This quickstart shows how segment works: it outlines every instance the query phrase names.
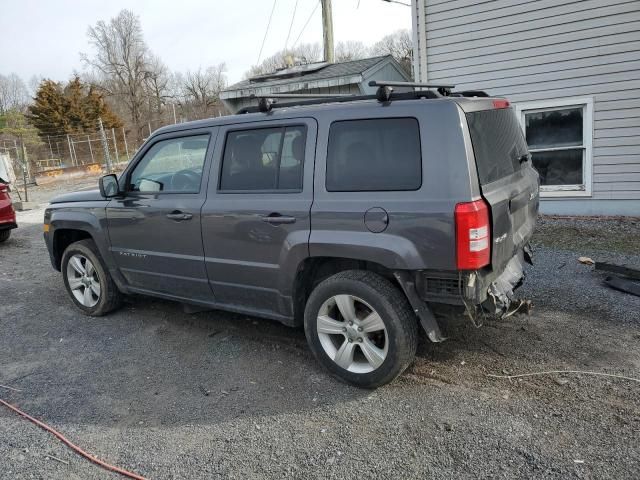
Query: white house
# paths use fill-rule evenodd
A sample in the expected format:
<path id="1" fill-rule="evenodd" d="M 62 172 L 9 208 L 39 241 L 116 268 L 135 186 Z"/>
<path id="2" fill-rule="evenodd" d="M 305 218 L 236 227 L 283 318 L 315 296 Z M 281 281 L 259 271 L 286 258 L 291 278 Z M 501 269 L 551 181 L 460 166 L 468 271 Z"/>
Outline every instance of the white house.
<path id="1" fill-rule="evenodd" d="M 504 96 L 513 102 L 542 181 L 541 210 L 545 213 L 587 215 L 640 215 L 640 1 L 618 0 L 412 0 L 414 47 L 414 71 L 417 82 L 456 84 L 456 89 L 483 90 L 494 96 Z"/>

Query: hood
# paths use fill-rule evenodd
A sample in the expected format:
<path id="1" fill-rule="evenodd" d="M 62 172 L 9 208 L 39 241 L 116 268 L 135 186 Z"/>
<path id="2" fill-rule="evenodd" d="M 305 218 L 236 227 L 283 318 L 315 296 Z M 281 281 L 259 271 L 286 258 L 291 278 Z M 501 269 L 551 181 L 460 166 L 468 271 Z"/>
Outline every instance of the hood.
<path id="1" fill-rule="evenodd" d="M 90 201 L 108 201 L 103 197 L 102 197 L 98 189 L 94 189 L 92 190 L 88 190 L 68 193 L 57 196 L 50 200 L 50 204 L 59 203 L 75 202 Z"/>

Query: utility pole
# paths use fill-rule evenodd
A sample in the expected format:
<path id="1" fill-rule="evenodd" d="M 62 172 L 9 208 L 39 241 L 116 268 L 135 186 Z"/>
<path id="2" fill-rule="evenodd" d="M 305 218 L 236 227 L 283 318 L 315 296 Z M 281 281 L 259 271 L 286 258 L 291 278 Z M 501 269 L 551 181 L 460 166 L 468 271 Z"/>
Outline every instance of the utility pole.
<path id="1" fill-rule="evenodd" d="M 100 116 L 98 120 L 98 125 L 101 137 L 102 144 L 105 162 L 107 173 L 111 173 L 111 163 L 108 144 L 102 121 Z"/>
<path id="2" fill-rule="evenodd" d="M 324 55 L 324 61 L 330 63 L 334 63 L 334 49 L 333 30 L 332 11 L 331 0 L 321 0 L 322 6 L 323 37 Z"/>

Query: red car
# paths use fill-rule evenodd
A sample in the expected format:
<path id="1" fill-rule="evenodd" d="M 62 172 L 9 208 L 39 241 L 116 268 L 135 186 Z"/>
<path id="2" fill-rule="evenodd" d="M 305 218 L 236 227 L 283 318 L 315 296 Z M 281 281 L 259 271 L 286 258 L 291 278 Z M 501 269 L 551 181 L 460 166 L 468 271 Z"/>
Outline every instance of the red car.
<path id="1" fill-rule="evenodd" d="M 0 243 L 5 241 L 10 237 L 11 229 L 17 228 L 16 216 L 9 193 L 9 189 L 8 185 L 0 181 Z"/>

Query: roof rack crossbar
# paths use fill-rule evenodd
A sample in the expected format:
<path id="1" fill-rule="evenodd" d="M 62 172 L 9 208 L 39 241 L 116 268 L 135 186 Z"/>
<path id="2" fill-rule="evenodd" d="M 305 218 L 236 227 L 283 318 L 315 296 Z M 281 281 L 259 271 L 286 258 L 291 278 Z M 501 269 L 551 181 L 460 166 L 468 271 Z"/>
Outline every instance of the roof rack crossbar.
<path id="1" fill-rule="evenodd" d="M 289 98 L 296 99 L 294 98 L 305 99 L 333 98 L 354 97 L 357 95 L 353 94 L 335 94 L 321 93 L 317 94 L 285 93 L 273 93 L 271 94 L 251 94 L 249 98 L 285 98 L 285 99 Z"/>
<path id="2" fill-rule="evenodd" d="M 373 80 L 368 83 L 369 86 L 374 87 L 412 87 L 437 89 L 441 88 L 446 89 L 451 89 L 455 88 L 455 85 L 431 84 L 416 82 L 390 81 L 377 80 Z"/>

